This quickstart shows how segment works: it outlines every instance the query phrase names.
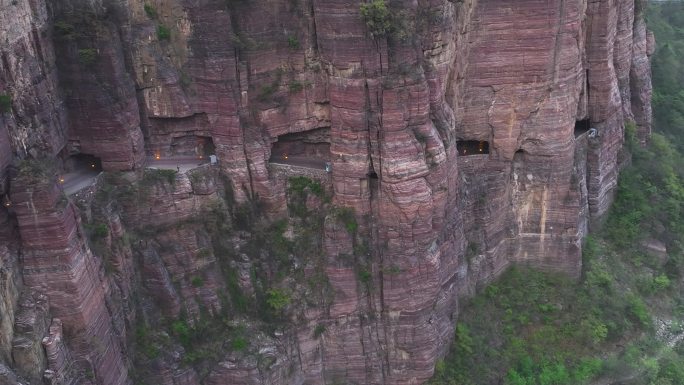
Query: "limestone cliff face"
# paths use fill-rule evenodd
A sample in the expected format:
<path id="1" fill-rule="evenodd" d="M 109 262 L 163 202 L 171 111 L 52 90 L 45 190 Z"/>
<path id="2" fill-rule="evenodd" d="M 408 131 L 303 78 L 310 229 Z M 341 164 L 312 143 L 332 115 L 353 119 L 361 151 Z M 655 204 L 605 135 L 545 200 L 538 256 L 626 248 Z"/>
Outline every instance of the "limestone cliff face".
<path id="1" fill-rule="evenodd" d="M 446 352 L 457 316 L 459 300 L 496 277 L 514 262 L 579 275 L 582 238 L 609 208 L 620 167 L 625 122 L 635 121 L 639 138 L 647 141 L 651 125 L 649 56 L 653 45 L 641 14 L 641 0 L 447 0 L 388 1 L 387 31 L 372 30 L 362 19 L 359 2 L 335 0 L 63 0 L 0 0 L 0 94 L 11 103 L 0 112 L 0 369 L 0 383 L 127 384 L 140 380 L 157 384 L 419 384 L 431 376 L 436 359 Z M 68 197 L 59 188 L 59 177 L 85 155 L 95 157 L 105 172 L 94 187 Z M 143 170 L 148 159 L 200 158 L 216 153 L 220 163 L 175 175 Z M 224 319 L 214 344 L 204 340 L 204 355 L 197 354 L 173 320 L 182 319 L 199 331 L 205 319 Z M 263 299 L 280 291 L 290 293 L 283 308 Z M 235 331 L 246 327 L 251 338 L 247 349 L 238 345 Z M 305 159 L 304 167 L 277 165 L 289 157 Z M 240 304 L 265 304 L 265 318 Z M 305 176 L 309 187 L 294 187 L 288 177 Z M 320 169 L 323 162 L 332 164 L 330 174 Z M 148 352 L 158 342 L 163 352 Z M 141 332 L 155 328 L 154 338 Z"/>

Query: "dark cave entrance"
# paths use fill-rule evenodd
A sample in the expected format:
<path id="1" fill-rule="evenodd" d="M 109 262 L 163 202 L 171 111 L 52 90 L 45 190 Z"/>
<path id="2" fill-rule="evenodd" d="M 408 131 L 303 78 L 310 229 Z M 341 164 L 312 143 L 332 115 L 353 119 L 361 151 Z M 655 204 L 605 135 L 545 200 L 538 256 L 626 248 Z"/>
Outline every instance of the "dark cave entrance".
<path id="1" fill-rule="evenodd" d="M 469 140 L 465 141 L 457 141 L 457 150 L 459 155 L 463 156 L 478 155 L 489 154 L 489 143 L 486 141 L 482 141 Z"/>
<path id="2" fill-rule="evenodd" d="M 584 120 L 580 120 L 576 121 L 574 128 L 574 134 L 575 138 L 576 138 L 589 131 L 591 127 L 590 128 L 591 124 L 589 119 L 582 119 Z"/>
<path id="3" fill-rule="evenodd" d="M 271 155 L 269 162 L 273 163 L 290 164 L 307 167 L 319 168 L 324 166 L 326 162 L 330 162 L 331 157 L 330 150 L 330 133 L 329 128 L 322 128 L 296 133 L 291 133 L 278 136 L 277 141 L 272 144 Z"/>
<path id="4" fill-rule="evenodd" d="M 376 173 L 373 160 L 372 158 L 370 159 L 369 168 L 367 174 L 366 174 L 369 179 L 379 179 L 377 172 Z"/>
<path id="5" fill-rule="evenodd" d="M 87 154 L 76 154 L 71 156 L 70 156 L 65 160 L 64 165 L 65 172 L 69 173 L 72 172 L 77 172 L 92 171 L 98 173 L 102 171 L 102 164 L 101 159 L 93 155 Z"/>
<path id="6" fill-rule="evenodd" d="M 190 157 L 203 159 L 215 154 L 215 146 L 211 137 L 207 136 L 189 135 L 184 135 L 186 136 L 174 137 L 172 140 L 170 147 L 170 154 L 174 157 Z"/>

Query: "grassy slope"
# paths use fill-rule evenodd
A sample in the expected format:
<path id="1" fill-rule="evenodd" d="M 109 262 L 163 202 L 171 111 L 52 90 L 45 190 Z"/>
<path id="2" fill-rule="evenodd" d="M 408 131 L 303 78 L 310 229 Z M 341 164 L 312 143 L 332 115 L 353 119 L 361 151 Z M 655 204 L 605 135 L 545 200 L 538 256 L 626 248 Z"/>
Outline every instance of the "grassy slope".
<path id="1" fill-rule="evenodd" d="M 682 148 L 684 119 L 684 3 L 674 4 L 653 4 L 648 12 L 648 20 L 659 41 L 654 61 L 655 108 L 657 127 L 663 134 L 654 134 L 650 148 L 642 149 L 633 145 L 633 126 L 627 130 L 634 163 L 622 173 L 616 201 L 603 230 L 586 241 L 582 279 L 576 283 L 564 277 L 530 270 L 513 269 L 467 304 L 462 310 L 454 343 L 448 356 L 437 364 L 432 384 L 486 384 L 535 385 L 595 383 L 654 384 L 684 384 L 684 346 L 678 342 L 684 337 L 684 301 L 682 296 L 684 263 L 684 162 L 678 148 Z M 640 245 L 647 239 L 656 239 L 666 244 L 669 256 L 648 255 Z"/>
<path id="2" fill-rule="evenodd" d="M 656 52 L 652 59 L 654 93 L 653 98 L 654 116 L 657 130 L 663 133 L 682 150 L 684 143 L 684 136 L 681 131 L 684 127 L 684 2 L 680 1 L 662 3 L 652 3 L 647 10 L 646 16 L 649 27 L 654 33 L 656 37 Z"/>

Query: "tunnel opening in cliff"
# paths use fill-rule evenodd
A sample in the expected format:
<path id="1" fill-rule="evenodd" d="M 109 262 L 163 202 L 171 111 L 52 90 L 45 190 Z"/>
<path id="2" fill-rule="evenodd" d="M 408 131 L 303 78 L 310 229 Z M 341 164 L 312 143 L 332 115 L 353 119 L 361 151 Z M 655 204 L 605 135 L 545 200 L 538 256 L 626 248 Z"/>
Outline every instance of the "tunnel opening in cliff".
<path id="1" fill-rule="evenodd" d="M 486 141 L 480 141 L 469 140 L 465 141 L 457 141 L 457 148 L 459 155 L 463 156 L 478 155 L 489 154 L 489 143 Z"/>
<path id="2" fill-rule="evenodd" d="M 575 122 L 574 130 L 574 134 L 575 138 L 576 138 L 589 131 L 591 127 L 590 128 L 591 124 L 589 119 L 582 119 L 584 120 L 579 120 Z"/>
<path id="3" fill-rule="evenodd" d="M 97 172 L 102 172 L 102 163 L 100 158 L 93 155 L 80 153 L 68 157 L 64 162 L 64 168 L 67 173 L 71 172 L 75 172 L 89 170 Z"/>
<path id="4" fill-rule="evenodd" d="M 190 157 L 203 159 L 215 154 L 215 146 L 212 138 L 208 136 L 190 135 L 183 135 L 185 136 L 174 137 L 171 142 L 170 147 L 170 155 L 174 157 Z"/>
<path id="5" fill-rule="evenodd" d="M 331 157 L 330 150 L 330 132 L 329 128 L 322 128 L 296 133 L 290 133 L 278 136 L 277 141 L 272 144 L 270 162 L 275 163 L 302 163 L 303 167 L 307 163 L 316 164 L 329 162 Z"/>

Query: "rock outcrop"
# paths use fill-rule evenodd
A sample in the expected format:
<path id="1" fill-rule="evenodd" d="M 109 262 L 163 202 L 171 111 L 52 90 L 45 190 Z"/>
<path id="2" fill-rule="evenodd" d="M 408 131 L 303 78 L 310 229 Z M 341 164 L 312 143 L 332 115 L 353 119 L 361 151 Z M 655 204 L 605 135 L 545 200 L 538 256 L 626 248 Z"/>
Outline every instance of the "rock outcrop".
<path id="1" fill-rule="evenodd" d="M 447 0 L 387 1 L 387 14 L 367 4 L 384 28 L 364 21 L 359 2 L 332 0 L 151 0 L 146 2 L 122 0 L 0 1 L 0 152 L 0 382 L 125 385 L 139 380 L 157 384 L 418 384 L 427 380 L 452 339 L 460 298 L 470 295 L 515 263 L 579 276 L 583 238 L 610 207 L 620 169 L 625 125 L 634 121 L 638 138 L 646 143 L 651 125 L 650 55 L 654 45 L 643 21 L 641 0 Z M 60 186 L 60 178 L 84 161 L 104 172 L 91 187 L 68 197 Z M 144 169 L 155 159 L 179 164 L 171 170 Z M 217 165 L 182 166 L 217 156 Z"/>

